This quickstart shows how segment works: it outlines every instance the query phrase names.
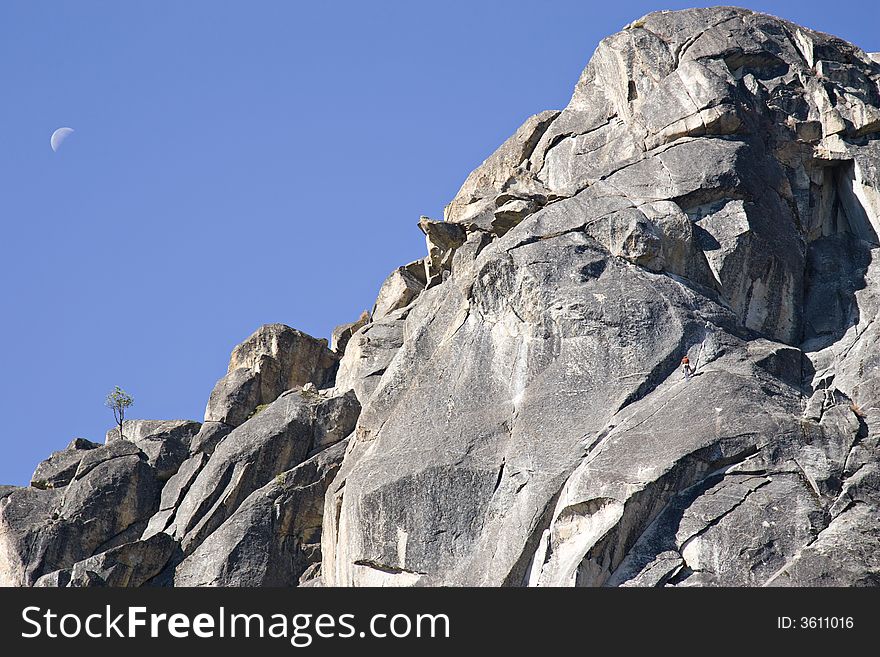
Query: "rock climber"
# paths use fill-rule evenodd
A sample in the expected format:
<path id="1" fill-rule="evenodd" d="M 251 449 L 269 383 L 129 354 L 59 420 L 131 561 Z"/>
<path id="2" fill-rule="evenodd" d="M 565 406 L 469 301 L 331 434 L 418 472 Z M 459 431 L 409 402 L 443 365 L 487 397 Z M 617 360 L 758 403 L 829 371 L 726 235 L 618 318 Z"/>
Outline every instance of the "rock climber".
<path id="1" fill-rule="evenodd" d="M 694 374 L 694 368 L 691 366 L 690 361 L 686 354 L 681 361 L 682 370 L 684 375 L 687 380 Z"/>

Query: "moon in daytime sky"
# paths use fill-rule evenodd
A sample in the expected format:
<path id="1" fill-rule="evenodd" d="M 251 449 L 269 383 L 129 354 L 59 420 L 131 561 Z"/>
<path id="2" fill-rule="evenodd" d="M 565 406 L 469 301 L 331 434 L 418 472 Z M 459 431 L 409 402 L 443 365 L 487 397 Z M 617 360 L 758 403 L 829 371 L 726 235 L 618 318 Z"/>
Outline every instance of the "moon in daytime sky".
<path id="1" fill-rule="evenodd" d="M 62 127 L 54 131 L 50 139 L 50 145 L 54 153 L 57 151 L 63 142 L 74 130 L 68 127 Z"/>

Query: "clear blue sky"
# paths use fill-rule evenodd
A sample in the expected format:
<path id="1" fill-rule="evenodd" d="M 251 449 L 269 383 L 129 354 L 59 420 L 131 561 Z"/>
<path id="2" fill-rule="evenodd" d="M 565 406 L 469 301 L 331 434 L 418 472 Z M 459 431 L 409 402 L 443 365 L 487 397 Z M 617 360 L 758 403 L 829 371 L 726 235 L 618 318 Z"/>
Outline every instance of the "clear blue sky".
<path id="1" fill-rule="evenodd" d="M 384 277 L 395 267 L 424 255 L 424 241 L 415 224 L 422 213 L 438 219 L 465 177 L 533 112 L 565 106 L 576 79 L 599 40 L 650 10 L 691 6 L 693 2 L 518 2 L 354 2 L 232 1 L 4 0 L 0 5 L 0 77 L 4 90 L 0 113 L 0 283 L 3 371 L 0 380 L 0 483 L 26 484 L 37 462 L 78 436 L 101 441 L 113 418 L 101 402 L 114 384 L 134 394 L 133 418 L 201 418 L 208 393 L 225 370 L 231 348 L 263 323 L 282 322 L 321 337 L 370 306 Z M 869 50 L 880 50 L 880 2 L 756 2 L 746 4 L 846 38 Z M 76 129 L 56 154 L 49 148 L 50 133 L 63 125 Z"/>

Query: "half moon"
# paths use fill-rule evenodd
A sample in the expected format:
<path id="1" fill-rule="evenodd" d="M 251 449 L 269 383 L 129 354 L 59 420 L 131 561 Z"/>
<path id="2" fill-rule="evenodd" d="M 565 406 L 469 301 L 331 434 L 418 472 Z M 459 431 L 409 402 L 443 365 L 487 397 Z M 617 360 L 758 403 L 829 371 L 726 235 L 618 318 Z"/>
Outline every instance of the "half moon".
<path id="1" fill-rule="evenodd" d="M 63 142 L 74 130 L 68 127 L 62 127 L 54 131 L 50 139 L 50 145 L 53 151 L 56 152 Z"/>

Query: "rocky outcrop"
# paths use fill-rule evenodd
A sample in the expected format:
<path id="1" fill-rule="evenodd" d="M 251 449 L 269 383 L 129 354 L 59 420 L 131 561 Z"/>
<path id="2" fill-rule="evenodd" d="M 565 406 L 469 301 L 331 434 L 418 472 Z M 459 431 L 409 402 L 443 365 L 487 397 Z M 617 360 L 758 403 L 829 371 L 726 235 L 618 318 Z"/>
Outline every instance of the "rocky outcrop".
<path id="1" fill-rule="evenodd" d="M 149 538 L 162 531 L 175 532 L 171 528 L 179 518 L 178 511 L 216 449 L 236 428 L 245 425 L 286 391 L 312 384 L 324 386 L 334 377 L 339 356 L 328 348 L 326 340 L 318 339 L 281 324 L 271 324 L 262 327 L 233 350 L 226 375 L 217 382 L 208 401 L 204 422 L 197 433 L 189 441 L 187 454 L 162 489 L 158 511 L 150 520 L 143 537 Z M 183 534 L 176 534 L 175 538 L 182 539 Z M 241 436 L 241 431 L 232 440 Z M 193 519 L 187 515 L 187 522 Z"/>
<path id="2" fill-rule="evenodd" d="M 213 423 L 219 423 L 229 428 L 233 428 L 243 423 L 261 403 L 261 398 L 260 378 L 258 373 L 246 368 L 240 368 L 231 371 L 217 382 L 209 398 L 204 417 L 205 425 L 209 426 Z"/>
<path id="3" fill-rule="evenodd" d="M 188 458 L 191 440 L 199 433 L 201 426 L 199 422 L 184 420 L 170 421 L 148 420 L 125 420 L 122 427 L 122 436 L 136 445 L 147 456 L 149 464 L 156 468 L 158 479 L 164 482 L 176 473 L 183 461 Z M 107 444 L 120 439 L 119 427 L 117 427 L 107 432 L 106 439 Z"/>
<path id="4" fill-rule="evenodd" d="M 41 489 L 49 489 L 60 488 L 69 484 L 76 473 L 77 469 L 87 450 L 95 449 L 101 445 L 81 438 L 76 438 L 65 449 L 55 452 L 47 459 L 41 462 L 37 467 L 31 479 L 30 486 Z"/>
<path id="5" fill-rule="evenodd" d="M 360 408 L 353 392 L 338 396 L 290 390 L 232 432 L 220 443 L 209 457 L 195 457 L 195 462 L 203 462 L 197 473 L 190 473 L 191 480 L 185 489 L 175 486 L 175 503 L 171 505 L 172 513 L 154 518 L 143 537 L 147 538 L 161 531 L 169 534 L 179 541 L 183 555 L 189 555 L 213 532 L 219 528 L 249 495 L 269 482 L 275 477 L 297 466 L 311 454 L 341 441 L 353 430 Z"/>
<path id="6" fill-rule="evenodd" d="M 321 388 L 332 379 L 336 362 L 334 354 L 329 350 L 325 339 L 318 339 L 281 324 L 271 324 L 262 327 L 233 350 L 228 369 L 229 373 L 244 368 L 260 375 L 260 403 L 269 403 L 284 391 L 305 385 L 310 382 Z"/>
<path id="7" fill-rule="evenodd" d="M 170 583 L 184 558 L 237 511 L 238 505 L 277 477 L 289 484 L 277 493 L 293 506 L 278 529 L 278 553 L 289 554 L 296 564 L 288 568 L 285 582 L 295 584 L 308 567 L 315 568 L 320 559 L 320 534 L 323 491 L 341 461 L 345 448 L 336 448 L 351 432 L 361 409 L 354 392 L 318 390 L 334 379 L 338 356 L 327 348 L 327 343 L 282 325 L 267 325 L 234 350 L 227 373 L 211 394 L 204 425 L 190 421 L 129 420 L 107 433 L 105 447 L 80 438 L 39 465 L 29 488 L 3 487 L 0 491 L 0 585 L 79 586 L 136 586 Z"/>
<path id="8" fill-rule="evenodd" d="M 444 219 L 449 222 L 462 224 L 469 230 L 477 229 L 502 234 L 520 220 L 546 203 L 552 196 L 532 170 L 530 158 L 545 131 L 559 115 L 559 111 L 546 111 L 529 118 L 501 147 L 468 176 L 455 198 L 444 210 Z"/>
<path id="9" fill-rule="evenodd" d="M 880 237 L 880 65 L 876 57 L 833 37 L 749 10 L 725 7 L 650 14 L 601 42 L 564 109 L 535 115 L 468 177 L 440 222 L 421 217 L 428 256 L 395 269 L 383 284 L 371 312 L 333 332 L 333 346 L 282 325 L 265 325 L 238 347 L 209 399 L 204 424 L 130 423 L 107 446 L 72 445 L 40 465 L 30 488 L 0 488 L 0 583 L 49 585 L 614 586 L 859 586 L 880 584 L 880 396 Z M 696 371 L 686 376 L 679 366 L 686 355 Z"/>
<path id="10" fill-rule="evenodd" d="M 336 370 L 338 356 L 328 348 L 326 339 L 318 339 L 281 324 L 271 324 L 263 326 L 233 350 L 226 375 L 216 385 L 210 396 L 205 415 L 205 423 L 218 422 L 230 427 L 238 426 L 248 419 L 258 406 L 271 403 L 284 391 L 311 383 L 321 388 L 331 382 Z"/>
<path id="11" fill-rule="evenodd" d="M 296 467 L 275 477 L 266 485 L 256 490 L 186 559 L 175 569 L 174 582 L 176 586 L 296 586 L 311 567 L 313 572 L 321 560 L 320 547 L 324 494 L 343 459 L 347 442 L 343 441 L 322 451 Z"/>
<path id="12" fill-rule="evenodd" d="M 435 221 L 423 216 L 418 223 L 419 229 L 425 234 L 428 256 L 425 260 L 425 273 L 428 288 L 438 283 L 450 272 L 454 251 L 467 240 L 466 231 L 459 225 L 448 222 Z"/>
<path id="13" fill-rule="evenodd" d="M 385 280 L 379 292 L 372 314 L 372 321 L 378 321 L 395 310 L 408 306 L 425 288 L 425 284 L 404 267 L 399 267 Z"/>
<path id="14" fill-rule="evenodd" d="M 41 490 L 33 487 L 15 490 L 0 501 L 0 585 L 31 585 L 42 575 L 71 566 L 77 562 L 136 539 L 143 530 L 149 517 L 156 511 L 160 487 L 156 471 L 148 462 L 145 454 L 129 441 L 118 440 L 107 446 L 86 450 L 73 477 L 67 485 L 60 489 Z"/>
<path id="15" fill-rule="evenodd" d="M 138 587 L 144 585 L 161 572 L 174 552 L 177 543 L 167 534 L 158 534 L 150 539 L 125 544 L 76 563 L 71 568 L 55 571 L 39 578 L 33 585 L 39 587 Z"/>
<path id="16" fill-rule="evenodd" d="M 370 323 L 355 333 L 348 345 L 345 354 L 340 362 L 336 385 L 339 390 L 354 390 L 361 405 L 366 404 L 403 342 L 403 331 L 408 309 L 400 309 L 375 322 Z"/>
<path id="17" fill-rule="evenodd" d="M 876 316 L 877 154 L 874 140 L 880 71 L 873 59 L 842 41 L 748 10 L 720 8 L 650 14 L 600 44 L 563 112 L 534 116 L 470 177 L 447 209 L 446 219 L 493 240 L 458 241 L 445 282 L 424 292 L 407 312 L 402 339 L 363 410 L 354 440 L 324 503 L 323 579 L 331 585 L 697 585 L 854 584 L 876 582 L 878 549 L 869 521 L 877 511 L 875 480 L 863 474 L 876 464 L 874 321 Z M 697 376 L 686 381 L 676 367 L 684 354 L 697 364 Z M 830 575 L 834 550 L 849 562 Z"/>
<path id="18" fill-rule="evenodd" d="M 338 354 L 344 353 L 347 343 L 358 330 L 370 322 L 370 312 L 364 311 L 357 321 L 340 325 L 334 328 L 331 338 L 331 350 Z"/>

